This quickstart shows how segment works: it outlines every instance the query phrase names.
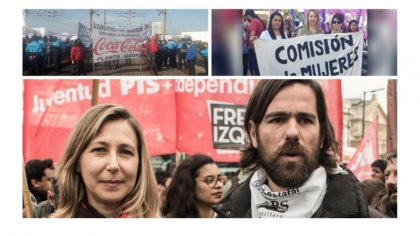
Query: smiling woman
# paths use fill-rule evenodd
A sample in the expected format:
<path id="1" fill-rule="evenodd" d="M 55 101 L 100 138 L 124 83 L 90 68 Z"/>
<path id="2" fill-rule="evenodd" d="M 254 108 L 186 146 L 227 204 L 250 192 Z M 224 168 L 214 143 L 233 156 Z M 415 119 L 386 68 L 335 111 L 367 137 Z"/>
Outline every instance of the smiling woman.
<path id="1" fill-rule="evenodd" d="M 157 186 L 140 127 L 134 117 L 124 108 L 117 105 L 103 104 L 94 107 L 87 111 L 73 131 L 66 150 L 58 165 L 57 172 L 57 177 L 60 188 L 60 201 L 56 213 L 51 217 L 74 218 L 116 218 L 121 217 L 126 218 L 157 217 L 158 197 Z"/>
<path id="2" fill-rule="evenodd" d="M 176 218 L 210 218 L 215 217 L 215 213 L 211 208 L 212 205 L 216 204 L 221 200 L 223 193 L 223 179 L 215 162 L 210 157 L 203 155 L 195 155 L 185 160 L 180 164 L 175 173 L 171 183 L 167 190 L 167 192 L 163 206 L 162 212 L 165 217 Z"/>

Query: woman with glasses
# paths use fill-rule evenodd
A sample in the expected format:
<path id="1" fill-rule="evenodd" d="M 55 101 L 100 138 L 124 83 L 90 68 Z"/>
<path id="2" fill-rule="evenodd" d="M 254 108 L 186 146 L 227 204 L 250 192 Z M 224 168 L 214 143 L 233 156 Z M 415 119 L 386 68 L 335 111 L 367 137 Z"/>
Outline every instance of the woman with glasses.
<path id="1" fill-rule="evenodd" d="M 205 155 L 197 154 L 185 160 L 179 165 L 167 190 L 165 202 L 162 208 L 162 212 L 163 216 L 173 218 L 212 218 L 216 216 L 215 212 L 210 207 L 221 200 L 223 193 L 223 178 L 219 171 L 217 166 L 211 158 Z"/>
<path id="2" fill-rule="evenodd" d="M 344 15 L 340 13 L 335 13 L 333 17 L 331 23 L 331 32 L 327 33 L 329 34 L 344 33 L 345 33 L 345 31 L 343 25 L 344 19 Z"/>
<path id="3" fill-rule="evenodd" d="M 314 9 L 309 9 L 308 12 L 304 25 L 300 31 L 298 32 L 298 36 L 311 35 L 320 34 L 324 34 L 324 32 L 321 27 L 320 24 L 320 16 L 319 11 Z"/>

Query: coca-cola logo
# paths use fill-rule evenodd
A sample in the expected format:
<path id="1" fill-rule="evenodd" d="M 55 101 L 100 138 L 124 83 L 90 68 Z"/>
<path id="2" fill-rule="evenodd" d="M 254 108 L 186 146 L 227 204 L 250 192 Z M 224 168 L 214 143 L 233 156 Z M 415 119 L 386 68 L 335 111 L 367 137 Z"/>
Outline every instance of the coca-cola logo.
<path id="1" fill-rule="evenodd" d="M 101 37 L 96 43 L 94 46 L 93 51 L 95 55 L 100 55 L 108 53 L 113 53 L 111 54 L 120 53 L 132 53 L 136 52 L 140 53 L 142 49 L 143 45 L 142 44 L 142 40 L 138 38 L 127 38 L 123 40 L 110 41 L 105 37 Z"/>

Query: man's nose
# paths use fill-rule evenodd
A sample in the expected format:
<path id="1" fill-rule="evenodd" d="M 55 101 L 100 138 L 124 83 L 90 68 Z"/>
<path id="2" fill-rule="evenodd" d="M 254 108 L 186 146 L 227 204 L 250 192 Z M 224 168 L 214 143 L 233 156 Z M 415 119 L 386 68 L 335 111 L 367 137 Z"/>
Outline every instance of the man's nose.
<path id="1" fill-rule="evenodd" d="M 287 140 L 298 139 L 299 135 L 299 129 L 297 121 L 294 119 L 290 119 L 287 123 L 286 134 L 286 138 Z"/>

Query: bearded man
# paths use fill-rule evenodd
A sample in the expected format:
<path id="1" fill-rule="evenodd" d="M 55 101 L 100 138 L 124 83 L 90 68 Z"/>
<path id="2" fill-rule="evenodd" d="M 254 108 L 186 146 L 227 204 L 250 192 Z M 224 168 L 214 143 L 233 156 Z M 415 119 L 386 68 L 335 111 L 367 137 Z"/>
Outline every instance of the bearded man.
<path id="1" fill-rule="evenodd" d="M 213 210 L 221 217 L 240 218 L 246 217 L 259 218 L 289 218 L 366 217 L 384 217 L 379 212 L 369 207 L 365 199 L 361 184 L 352 173 L 339 167 L 337 159 L 338 153 L 338 147 L 333 128 L 327 114 L 327 108 L 324 93 L 318 81 L 306 80 L 261 80 L 256 87 L 251 96 L 247 106 L 244 120 L 245 128 L 251 142 L 243 149 L 240 164 L 242 168 L 254 171 L 249 178 L 229 193 L 219 204 L 213 206 Z"/>

